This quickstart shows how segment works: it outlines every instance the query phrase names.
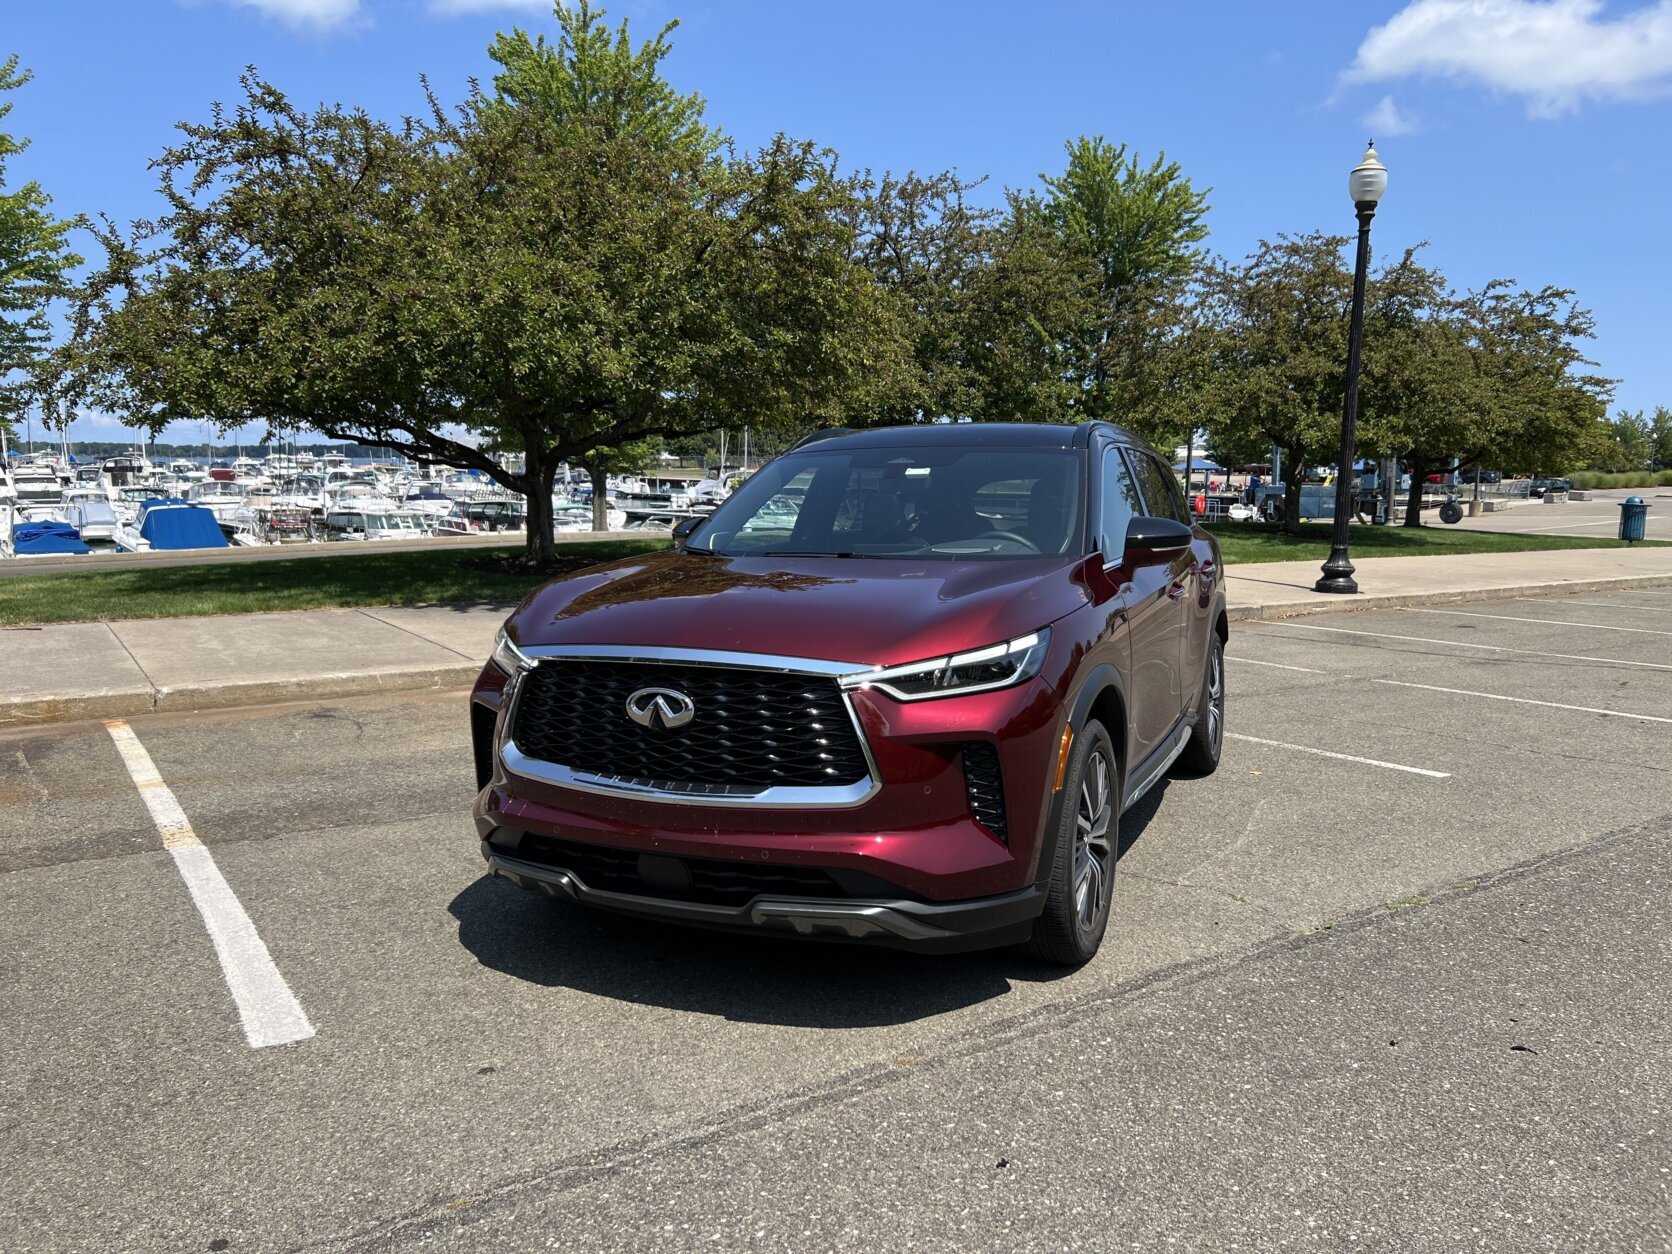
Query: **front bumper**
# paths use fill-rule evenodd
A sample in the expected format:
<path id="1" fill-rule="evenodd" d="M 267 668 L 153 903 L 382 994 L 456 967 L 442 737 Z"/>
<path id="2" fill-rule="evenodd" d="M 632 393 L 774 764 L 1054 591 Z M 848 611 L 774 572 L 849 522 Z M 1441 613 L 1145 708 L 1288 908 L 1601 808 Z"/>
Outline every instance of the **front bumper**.
<path id="1" fill-rule="evenodd" d="M 931 953 L 951 953 L 1016 944 L 1025 941 L 1044 904 L 1044 890 L 1037 885 L 996 896 L 946 903 L 880 898 L 833 899 L 762 894 L 741 905 L 719 905 L 673 898 L 617 892 L 589 887 L 574 870 L 519 858 L 485 839 L 480 846 L 490 874 L 530 890 L 589 906 L 650 919 L 724 930 L 752 931 L 838 942 L 851 942 Z"/>

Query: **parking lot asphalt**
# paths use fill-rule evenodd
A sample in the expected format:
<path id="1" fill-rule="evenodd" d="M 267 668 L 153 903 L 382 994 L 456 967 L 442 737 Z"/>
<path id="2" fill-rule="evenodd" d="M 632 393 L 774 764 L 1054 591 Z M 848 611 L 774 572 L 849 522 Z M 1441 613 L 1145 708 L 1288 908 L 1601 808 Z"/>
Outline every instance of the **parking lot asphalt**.
<path id="1" fill-rule="evenodd" d="M 1672 1238 L 1672 998 L 1672 863 L 1672 590 L 1639 590 L 1238 626 L 1228 649 L 1232 736 L 1216 776 L 1168 781 L 1126 818 L 1111 932 L 1097 961 L 1066 975 L 1005 952 L 937 959 L 680 931 L 585 913 L 484 879 L 467 815 L 471 789 L 461 693 L 409 695 L 134 720 L 153 784 L 98 722 L 0 733 L 0 1248 L 31 1250 L 450 1248 L 1075 1248 L 1305 1244 L 1334 1248 L 1664 1248 Z M 226 972 L 266 960 L 309 1024 L 291 1043 L 252 1049 Z M 185 880 L 193 841 L 210 854 L 233 905 Z"/>

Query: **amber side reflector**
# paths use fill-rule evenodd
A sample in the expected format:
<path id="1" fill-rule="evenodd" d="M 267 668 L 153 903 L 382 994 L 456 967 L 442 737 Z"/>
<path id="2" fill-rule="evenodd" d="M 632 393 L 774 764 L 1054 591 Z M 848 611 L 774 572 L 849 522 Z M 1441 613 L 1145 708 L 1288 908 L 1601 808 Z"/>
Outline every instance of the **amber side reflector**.
<path id="1" fill-rule="evenodd" d="M 1069 752 L 1073 738 L 1072 725 L 1065 725 L 1060 741 L 1058 759 L 1052 793 L 1058 792 L 1062 789 L 1069 759 Z"/>

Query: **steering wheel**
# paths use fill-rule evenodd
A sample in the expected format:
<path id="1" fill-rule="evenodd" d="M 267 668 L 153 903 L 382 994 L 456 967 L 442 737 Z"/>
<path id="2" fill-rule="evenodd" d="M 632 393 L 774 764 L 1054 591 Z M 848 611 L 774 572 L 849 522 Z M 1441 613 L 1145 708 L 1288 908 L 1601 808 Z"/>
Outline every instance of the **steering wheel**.
<path id="1" fill-rule="evenodd" d="M 1022 535 L 1010 531 L 994 529 L 982 533 L 972 538 L 976 540 L 996 538 L 1015 543 L 1036 554 L 1040 551 L 1037 545 Z"/>

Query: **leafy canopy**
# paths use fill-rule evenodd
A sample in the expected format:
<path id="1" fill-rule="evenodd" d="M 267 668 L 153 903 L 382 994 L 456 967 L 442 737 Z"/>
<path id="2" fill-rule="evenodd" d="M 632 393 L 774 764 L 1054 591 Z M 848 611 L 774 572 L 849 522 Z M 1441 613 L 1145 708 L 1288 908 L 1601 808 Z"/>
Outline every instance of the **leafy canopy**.
<path id="1" fill-rule="evenodd" d="M 10 189 L 6 176 L 6 162 L 25 148 L 28 142 L 0 129 L 0 426 L 10 426 L 50 384 L 43 371 L 51 330 L 48 314 L 52 302 L 68 292 L 69 273 L 83 262 L 70 248 L 68 234 L 79 225 L 79 219 L 57 220 L 50 212 L 50 199 L 34 180 Z M 33 75 L 19 68 L 19 59 L 15 54 L 0 62 L 0 95 L 27 84 Z M 0 124 L 10 114 L 14 102 L 0 98 Z"/>

